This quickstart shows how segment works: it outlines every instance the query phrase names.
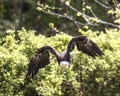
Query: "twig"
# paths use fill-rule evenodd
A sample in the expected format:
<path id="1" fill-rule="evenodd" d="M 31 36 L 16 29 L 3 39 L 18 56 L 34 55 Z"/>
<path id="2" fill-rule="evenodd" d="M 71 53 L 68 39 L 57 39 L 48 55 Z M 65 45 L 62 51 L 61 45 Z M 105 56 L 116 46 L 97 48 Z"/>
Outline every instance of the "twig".
<path id="1" fill-rule="evenodd" d="M 55 16 L 68 19 L 80 25 L 86 25 L 86 24 L 76 21 L 72 16 L 64 15 L 53 12 L 49 12 L 44 10 L 43 12 L 44 12 L 51 15 L 55 15 Z"/>
<path id="2" fill-rule="evenodd" d="M 110 7 L 103 4 L 97 0 L 94 0 L 94 1 L 103 7 L 109 9 Z"/>

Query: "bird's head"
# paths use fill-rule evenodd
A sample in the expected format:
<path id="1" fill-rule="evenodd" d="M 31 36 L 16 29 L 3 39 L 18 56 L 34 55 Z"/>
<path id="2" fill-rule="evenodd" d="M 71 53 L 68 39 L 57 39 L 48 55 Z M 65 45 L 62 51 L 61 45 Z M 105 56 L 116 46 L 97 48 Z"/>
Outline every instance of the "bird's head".
<path id="1" fill-rule="evenodd" d="M 68 68 L 69 66 L 69 62 L 67 61 L 61 61 L 60 64 L 61 67 L 64 68 Z"/>

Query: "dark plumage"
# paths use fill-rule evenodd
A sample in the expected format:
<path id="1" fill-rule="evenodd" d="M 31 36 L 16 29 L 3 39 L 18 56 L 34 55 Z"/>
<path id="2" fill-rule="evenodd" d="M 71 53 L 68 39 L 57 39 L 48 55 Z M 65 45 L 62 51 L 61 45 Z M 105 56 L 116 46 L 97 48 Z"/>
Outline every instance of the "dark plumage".
<path id="1" fill-rule="evenodd" d="M 76 44 L 77 49 L 80 51 L 81 51 L 86 54 L 94 58 L 97 56 L 102 56 L 103 54 L 103 53 L 97 45 L 92 41 L 85 36 L 77 36 L 73 38 L 72 38 L 69 43 L 67 47 L 67 49 L 65 53 L 58 53 L 53 47 L 49 46 L 44 46 L 37 50 L 36 54 L 33 57 L 30 62 L 28 66 L 27 76 L 31 76 L 33 77 L 37 74 L 39 69 L 44 67 L 50 63 L 49 57 L 49 53 L 50 53 L 54 54 L 57 60 L 59 65 L 61 66 L 68 67 L 70 62 L 70 53 L 74 48 Z"/>

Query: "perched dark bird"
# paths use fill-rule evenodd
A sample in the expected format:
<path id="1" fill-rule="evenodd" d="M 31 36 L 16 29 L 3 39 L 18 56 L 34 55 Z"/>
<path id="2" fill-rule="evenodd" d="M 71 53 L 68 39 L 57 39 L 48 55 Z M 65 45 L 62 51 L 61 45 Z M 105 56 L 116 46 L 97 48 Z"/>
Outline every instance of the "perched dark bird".
<path id="1" fill-rule="evenodd" d="M 44 46 L 37 50 L 36 54 L 34 56 L 31 60 L 28 66 L 27 76 L 31 76 L 33 77 L 37 74 L 39 69 L 44 67 L 50 63 L 49 54 L 50 53 L 54 54 L 57 60 L 59 65 L 63 67 L 64 65 L 64 67 L 68 67 L 70 62 L 70 53 L 74 48 L 76 44 L 76 46 L 79 51 L 83 51 L 82 52 L 87 54 L 88 55 L 93 57 L 94 59 L 97 56 L 102 56 L 103 54 L 103 53 L 97 45 L 92 41 L 85 36 L 77 36 L 73 38 L 72 38 L 69 43 L 67 47 L 67 48 L 66 52 L 58 53 L 53 47 L 49 46 Z"/>

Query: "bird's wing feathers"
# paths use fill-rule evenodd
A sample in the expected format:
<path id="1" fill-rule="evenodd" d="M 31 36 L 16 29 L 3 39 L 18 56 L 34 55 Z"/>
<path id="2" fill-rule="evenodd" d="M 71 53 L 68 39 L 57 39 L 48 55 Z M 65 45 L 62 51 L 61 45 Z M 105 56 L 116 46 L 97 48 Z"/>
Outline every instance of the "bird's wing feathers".
<path id="1" fill-rule="evenodd" d="M 51 53 L 55 53 L 53 51 L 55 50 L 52 50 L 48 47 L 43 47 L 39 49 L 38 49 L 37 53 L 32 57 L 31 61 L 30 61 L 28 66 L 27 77 L 33 77 L 37 74 L 39 69 L 44 67 L 50 63 L 49 56 L 49 50 Z"/>
<path id="2" fill-rule="evenodd" d="M 93 41 L 89 39 L 85 36 L 77 36 L 79 37 L 74 37 L 71 43 L 72 45 L 72 43 L 76 43 L 77 48 L 79 51 L 83 51 L 82 52 L 87 54 L 88 55 L 93 57 L 94 59 L 96 56 L 100 56 L 103 55 L 102 51 L 100 49 Z"/>
<path id="3" fill-rule="evenodd" d="M 38 71 L 39 67 L 38 69 L 38 64 L 39 60 L 38 62 L 39 57 L 37 55 L 33 57 L 32 58 L 29 63 L 27 72 L 27 76 L 33 77 Z"/>

